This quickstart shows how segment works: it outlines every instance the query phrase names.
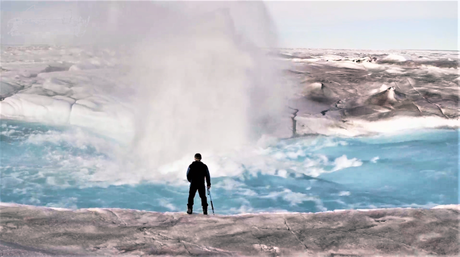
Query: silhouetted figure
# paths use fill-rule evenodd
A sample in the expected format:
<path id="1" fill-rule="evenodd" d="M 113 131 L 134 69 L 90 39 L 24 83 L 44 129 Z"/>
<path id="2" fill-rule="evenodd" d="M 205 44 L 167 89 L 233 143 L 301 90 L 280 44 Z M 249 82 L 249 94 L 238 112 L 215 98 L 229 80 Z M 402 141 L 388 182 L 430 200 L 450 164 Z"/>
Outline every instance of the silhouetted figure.
<path id="1" fill-rule="evenodd" d="M 187 213 L 192 215 L 193 209 L 194 199 L 197 189 L 201 199 L 203 211 L 203 215 L 207 215 L 207 200 L 205 192 L 205 179 L 207 185 L 208 191 L 211 187 L 210 176 L 208 168 L 201 160 L 201 154 L 198 153 L 194 155 L 195 161 L 189 165 L 187 172 L 187 180 L 191 183 L 189 192 L 188 205 L 187 203 L 188 208 Z"/>

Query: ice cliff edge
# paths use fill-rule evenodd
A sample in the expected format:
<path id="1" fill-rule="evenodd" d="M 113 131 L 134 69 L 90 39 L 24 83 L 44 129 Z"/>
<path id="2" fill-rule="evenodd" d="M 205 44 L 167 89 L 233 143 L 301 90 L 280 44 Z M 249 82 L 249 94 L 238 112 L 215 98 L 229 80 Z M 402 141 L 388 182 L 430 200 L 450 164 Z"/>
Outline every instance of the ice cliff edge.
<path id="1" fill-rule="evenodd" d="M 248 214 L 227 216 L 223 215 L 188 215 L 184 213 L 162 213 L 134 210 L 100 208 L 71 210 L 2 203 L 0 207 L 0 256 L 111 256 L 115 255 L 136 256 L 158 255 L 235 256 L 431 256 L 435 255 L 456 256 L 460 253 L 459 235 L 460 205 L 444 205 L 429 209 L 396 208 L 392 209 L 358 210 L 350 210 L 316 213 L 270 213 Z"/>

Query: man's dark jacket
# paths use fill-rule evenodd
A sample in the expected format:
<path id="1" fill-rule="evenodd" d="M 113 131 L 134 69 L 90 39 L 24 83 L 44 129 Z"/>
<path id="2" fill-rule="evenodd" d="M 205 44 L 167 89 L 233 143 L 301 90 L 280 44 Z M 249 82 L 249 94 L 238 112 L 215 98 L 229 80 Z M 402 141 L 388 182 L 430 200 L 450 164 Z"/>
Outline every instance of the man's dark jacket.
<path id="1" fill-rule="evenodd" d="M 208 168 L 205 164 L 200 161 L 194 161 L 193 163 L 189 165 L 189 167 L 187 171 L 187 180 L 194 185 L 198 186 L 199 185 L 204 185 L 205 179 L 207 185 L 210 186 L 211 184 L 210 180 L 210 176 Z"/>

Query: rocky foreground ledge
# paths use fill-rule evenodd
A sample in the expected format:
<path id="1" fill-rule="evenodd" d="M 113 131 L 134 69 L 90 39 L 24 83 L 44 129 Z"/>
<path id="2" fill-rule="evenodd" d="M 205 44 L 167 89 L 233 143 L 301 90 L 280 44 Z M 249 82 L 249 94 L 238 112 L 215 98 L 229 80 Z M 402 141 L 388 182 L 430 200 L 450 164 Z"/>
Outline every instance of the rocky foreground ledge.
<path id="1" fill-rule="evenodd" d="M 0 256 L 111 256 L 115 255 L 136 256 L 156 255 L 207 256 L 436 256 L 459 256 L 459 233 L 460 205 L 439 206 L 432 209 L 401 209 L 352 210 L 318 213 L 277 213 L 249 214 L 228 216 L 222 215 L 188 215 L 184 213 L 162 213 L 121 209 L 82 209 L 76 210 L 58 209 L 21 205 L 9 205 L 1 204 L 0 209 Z"/>

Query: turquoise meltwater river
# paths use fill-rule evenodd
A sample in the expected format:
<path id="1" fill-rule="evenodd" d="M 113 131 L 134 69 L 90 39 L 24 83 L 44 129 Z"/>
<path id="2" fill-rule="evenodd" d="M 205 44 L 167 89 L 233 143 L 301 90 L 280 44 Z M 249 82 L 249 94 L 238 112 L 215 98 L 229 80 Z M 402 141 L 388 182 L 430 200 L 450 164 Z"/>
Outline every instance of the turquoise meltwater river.
<path id="1" fill-rule="evenodd" d="M 227 169 L 236 168 L 239 172 L 219 173 L 208 163 L 212 179 L 212 195 L 216 213 L 229 214 L 252 212 L 316 212 L 341 209 L 361 209 L 395 207 L 431 207 L 439 204 L 459 204 L 459 159 L 458 130 L 421 130 L 366 137 L 336 137 L 318 136 L 275 141 L 269 146 L 258 149 L 257 155 L 243 160 L 235 159 Z M 188 185 L 185 181 L 186 166 L 182 167 L 184 181 L 176 182 L 156 180 L 141 180 L 137 182 L 119 180 L 115 183 L 101 175 L 106 171 L 119 168 L 114 149 L 121 147 L 111 140 L 78 128 L 52 126 L 36 123 L 1 120 L 0 139 L 1 202 L 76 209 L 97 207 L 124 208 L 163 212 L 174 211 L 186 211 Z M 133 171 L 121 169 L 127 179 Z M 195 201 L 195 209 L 199 209 L 199 199 L 197 194 Z"/>

